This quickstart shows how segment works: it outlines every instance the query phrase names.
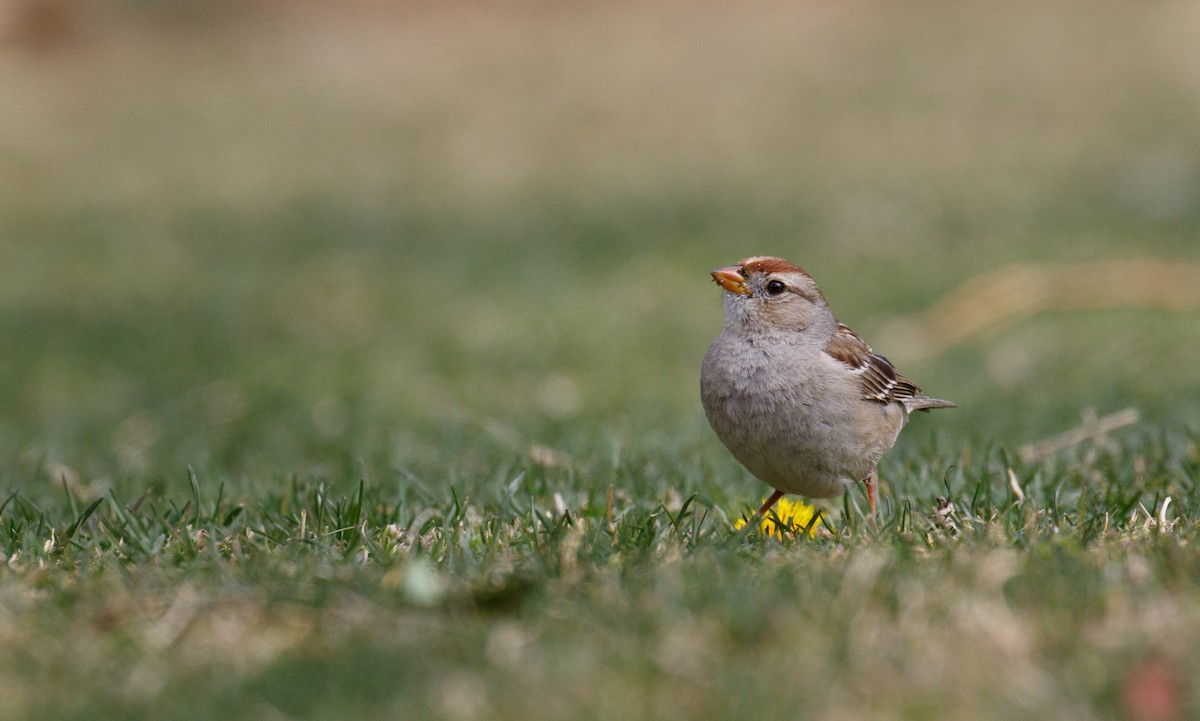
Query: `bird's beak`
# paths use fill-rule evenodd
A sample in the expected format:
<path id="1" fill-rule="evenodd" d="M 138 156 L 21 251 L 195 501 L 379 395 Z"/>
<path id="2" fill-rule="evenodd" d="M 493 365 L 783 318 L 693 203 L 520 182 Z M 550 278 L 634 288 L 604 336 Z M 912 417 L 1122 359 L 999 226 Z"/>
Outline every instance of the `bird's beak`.
<path id="1" fill-rule="evenodd" d="M 746 295 L 750 295 L 750 291 L 746 285 L 745 280 L 741 274 L 739 267 L 734 266 L 730 267 L 722 268 L 711 271 L 711 275 L 714 281 L 724 289 L 730 292 Z"/>

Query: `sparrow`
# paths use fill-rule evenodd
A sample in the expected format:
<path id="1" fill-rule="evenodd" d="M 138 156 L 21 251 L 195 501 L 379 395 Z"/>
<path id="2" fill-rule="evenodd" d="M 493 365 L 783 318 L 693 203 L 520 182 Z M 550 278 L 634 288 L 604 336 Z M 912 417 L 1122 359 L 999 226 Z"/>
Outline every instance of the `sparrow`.
<path id="1" fill-rule="evenodd" d="M 883 454 L 892 447 L 912 412 L 955 407 L 955 403 L 922 395 L 920 387 L 899 373 L 885 357 L 875 353 L 860 336 L 835 318 L 815 280 L 802 268 L 778 257 L 756 256 L 710 272 L 713 279 L 723 290 L 724 327 L 703 358 L 700 377 L 701 399 L 709 423 L 722 443 L 744 467 L 775 490 L 754 516 L 764 516 L 785 492 L 813 498 L 837 497 L 859 482 L 865 482 L 872 518 L 875 514 L 876 466 Z"/>

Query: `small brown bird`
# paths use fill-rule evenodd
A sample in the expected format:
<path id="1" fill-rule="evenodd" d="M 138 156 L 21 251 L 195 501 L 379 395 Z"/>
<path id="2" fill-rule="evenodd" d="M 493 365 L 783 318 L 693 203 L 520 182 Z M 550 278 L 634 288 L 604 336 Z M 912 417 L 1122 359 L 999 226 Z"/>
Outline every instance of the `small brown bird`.
<path id="1" fill-rule="evenodd" d="M 708 350 L 701 368 L 701 397 L 708 420 L 722 443 L 751 473 L 775 489 L 755 516 L 765 514 L 784 493 L 820 498 L 838 496 L 859 481 L 866 483 L 871 513 L 875 513 L 876 464 L 891 447 L 912 411 L 952 407 L 956 404 L 922 395 L 919 387 L 897 372 L 886 358 L 875 353 L 853 330 L 836 320 L 817 284 L 802 268 L 776 257 L 749 257 L 734 266 L 711 271 L 712 278 L 723 288 L 724 329 Z"/>

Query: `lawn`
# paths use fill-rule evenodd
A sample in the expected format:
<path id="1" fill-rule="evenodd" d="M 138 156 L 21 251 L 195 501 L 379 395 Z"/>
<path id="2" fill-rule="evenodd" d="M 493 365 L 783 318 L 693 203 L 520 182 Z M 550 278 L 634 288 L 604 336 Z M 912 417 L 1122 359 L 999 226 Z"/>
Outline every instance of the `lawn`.
<path id="1" fill-rule="evenodd" d="M 694 6 L 678 3 L 404 5 L 210 2 L 162 7 L 112 0 L 0 26 L 0 549 L 0 719 L 796 719 L 1182 719 L 1200 716 L 1200 553 L 1200 298 L 1200 58 L 1190 5 L 920 4 Z M 767 252 L 798 262 L 818 279 L 837 314 L 929 392 L 962 408 L 916 417 L 882 463 L 880 516 L 867 519 L 863 492 L 820 503 L 814 533 L 739 534 L 733 524 L 767 494 L 720 446 L 698 406 L 699 361 L 722 321 L 708 269 Z"/>

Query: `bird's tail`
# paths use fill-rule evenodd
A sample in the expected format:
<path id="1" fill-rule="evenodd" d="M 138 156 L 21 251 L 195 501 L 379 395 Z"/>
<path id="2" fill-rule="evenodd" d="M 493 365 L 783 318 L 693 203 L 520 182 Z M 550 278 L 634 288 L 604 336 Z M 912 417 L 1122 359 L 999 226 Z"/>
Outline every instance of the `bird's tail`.
<path id="1" fill-rule="evenodd" d="M 918 411 L 927 411 L 932 409 L 949 408 L 954 408 L 959 407 L 955 403 L 948 401 L 933 398 L 921 395 L 917 395 L 903 400 L 904 405 L 909 412 Z"/>

